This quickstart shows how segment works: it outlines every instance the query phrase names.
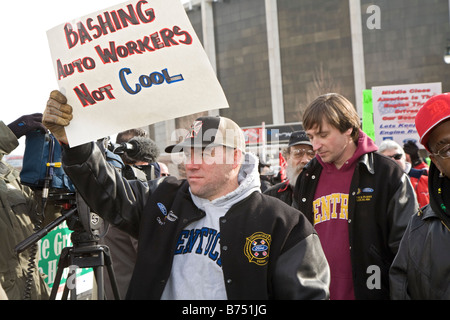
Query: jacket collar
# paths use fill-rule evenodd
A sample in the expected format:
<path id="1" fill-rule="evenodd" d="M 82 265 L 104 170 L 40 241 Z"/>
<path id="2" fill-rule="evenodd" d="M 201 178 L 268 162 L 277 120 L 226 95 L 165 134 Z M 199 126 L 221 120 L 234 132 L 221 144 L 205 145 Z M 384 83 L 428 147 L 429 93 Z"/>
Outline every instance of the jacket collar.
<path id="1" fill-rule="evenodd" d="M 374 153 L 372 152 L 362 155 L 359 159 L 359 163 L 365 166 L 369 173 L 374 174 L 375 174 L 374 163 Z"/>
<path id="2" fill-rule="evenodd" d="M 424 207 L 420 209 L 420 213 L 418 214 L 422 217 L 422 221 L 423 220 L 430 218 L 439 218 L 441 217 L 437 214 L 435 212 L 431 207 L 429 204 Z"/>
<path id="3" fill-rule="evenodd" d="M 364 154 L 358 159 L 358 163 L 366 168 L 369 173 L 374 174 L 375 174 L 374 163 L 374 155 L 373 151 L 368 153 Z M 304 170 L 312 170 L 316 165 L 320 165 L 320 162 L 315 158 L 314 158 L 305 166 Z"/>

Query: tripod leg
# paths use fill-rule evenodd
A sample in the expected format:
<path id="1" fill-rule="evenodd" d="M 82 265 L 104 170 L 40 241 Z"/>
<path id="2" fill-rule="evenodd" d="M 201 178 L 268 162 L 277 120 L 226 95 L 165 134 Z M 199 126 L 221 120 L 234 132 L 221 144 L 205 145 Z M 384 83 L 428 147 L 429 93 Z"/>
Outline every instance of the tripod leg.
<path id="1" fill-rule="evenodd" d="M 67 287 L 70 291 L 70 299 L 73 300 L 77 300 L 76 283 L 76 267 L 74 268 L 73 269 L 72 264 L 69 268 L 69 273 L 66 282 L 66 289 Z"/>
<path id="2" fill-rule="evenodd" d="M 63 294 L 61 300 L 67 300 L 69 292 L 70 292 L 71 296 L 71 300 L 77 300 L 76 287 L 76 269 L 78 268 L 71 263 L 67 263 L 69 264 L 69 271 L 64 288 Z M 69 253 L 68 260 L 72 261 Z"/>
<path id="3" fill-rule="evenodd" d="M 103 252 L 105 260 L 105 266 L 106 264 L 108 274 L 113 292 L 114 298 L 116 300 L 120 300 L 120 293 L 119 293 L 114 271 L 112 265 L 112 259 L 110 254 L 109 247 L 105 246 L 103 246 Z"/>
<path id="4" fill-rule="evenodd" d="M 64 288 L 63 294 L 61 300 L 67 300 L 69 292 L 69 289 L 67 285 L 65 285 Z"/>
<path id="5" fill-rule="evenodd" d="M 113 270 L 111 263 L 110 263 L 108 264 L 107 265 L 107 269 L 113 292 L 115 301 L 116 300 L 120 300 L 120 295 L 118 289 L 114 271 Z"/>
<path id="6" fill-rule="evenodd" d="M 60 268 L 58 265 L 58 269 L 56 275 L 51 292 L 51 294 L 49 300 L 54 300 L 56 299 L 56 295 L 59 287 L 62 276 L 63 270 L 65 268 Z"/>
<path id="7" fill-rule="evenodd" d="M 94 268 L 94 273 L 97 284 L 98 300 L 105 300 L 104 284 L 103 273 L 103 267 L 101 266 L 99 266 Z"/>
<path id="8" fill-rule="evenodd" d="M 61 253 L 60 258 L 58 264 L 57 272 L 55 278 L 51 292 L 51 294 L 49 300 L 54 300 L 56 299 L 57 291 L 58 291 L 64 269 L 68 266 L 68 262 L 70 254 L 70 252 L 69 254 L 70 248 L 64 248 Z"/>

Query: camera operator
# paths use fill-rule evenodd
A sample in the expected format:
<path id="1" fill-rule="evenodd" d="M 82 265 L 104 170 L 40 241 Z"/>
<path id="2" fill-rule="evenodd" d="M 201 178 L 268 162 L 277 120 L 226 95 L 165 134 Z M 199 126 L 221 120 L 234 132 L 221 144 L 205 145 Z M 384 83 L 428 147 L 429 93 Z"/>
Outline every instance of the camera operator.
<path id="1" fill-rule="evenodd" d="M 40 203 L 31 189 L 20 183 L 19 172 L 2 160 L 3 156 L 13 151 L 19 144 L 18 139 L 29 132 L 36 130 L 45 130 L 41 122 L 42 114 L 23 115 L 7 126 L 0 120 L 0 240 L 0 282 L 9 300 L 16 300 L 24 298 L 35 299 L 47 299 L 49 295 L 49 290 L 37 268 L 31 271 L 28 267 L 31 252 L 25 251 L 16 256 L 14 249 L 16 244 L 33 234 L 33 223 L 38 219 L 36 215 L 40 210 Z M 30 270 L 31 276 L 31 291 L 28 297 L 24 297 L 24 293 L 27 286 L 27 275 Z"/>
<path id="2" fill-rule="evenodd" d="M 137 158 L 130 157 L 126 151 L 120 155 L 125 165 L 123 169 L 123 176 L 130 180 L 138 179 L 144 182 L 159 177 L 159 167 L 156 163 L 156 159 L 159 154 L 159 150 L 154 143 L 148 136 L 146 131 L 140 128 L 136 128 L 120 132 L 116 138 L 116 144 L 128 143 L 132 139 L 138 137 L 143 138 L 140 145 L 145 144 L 144 150 L 137 150 Z M 110 249 L 114 271 L 119 292 L 121 297 L 124 298 L 126 294 L 136 261 L 137 256 L 138 240 L 111 224 L 104 238 L 104 242 Z M 109 274 L 105 273 L 105 287 L 106 297 L 109 299 L 113 297 L 113 292 L 109 278 Z"/>
<path id="3" fill-rule="evenodd" d="M 160 153 L 158 148 L 154 142 L 148 136 L 147 132 L 140 128 L 136 128 L 128 130 L 119 133 L 116 138 L 116 144 L 123 144 L 128 142 L 133 139 L 139 139 L 137 148 L 140 150 L 135 150 L 133 157 L 128 152 L 124 152 L 120 155 L 125 165 L 123 172 L 123 176 L 128 179 L 139 179 L 143 181 L 151 180 L 160 177 L 160 167 L 156 160 Z"/>

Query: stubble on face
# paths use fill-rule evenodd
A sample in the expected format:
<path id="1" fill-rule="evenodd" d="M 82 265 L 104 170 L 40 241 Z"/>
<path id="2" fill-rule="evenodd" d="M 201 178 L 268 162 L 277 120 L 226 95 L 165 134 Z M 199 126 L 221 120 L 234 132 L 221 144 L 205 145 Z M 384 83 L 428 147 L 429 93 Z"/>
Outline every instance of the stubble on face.
<path id="1" fill-rule="evenodd" d="M 200 163 L 185 163 L 186 176 L 192 194 L 203 199 L 207 199 L 211 201 L 227 194 L 238 187 L 237 174 L 239 167 L 236 170 L 236 165 L 233 163 L 227 163 L 226 152 L 222 152 L 220 147 L 218 148 L 218 152 L 214 155 L 215 159 L 209 159 L 209 161 L 203 161 Z"/>

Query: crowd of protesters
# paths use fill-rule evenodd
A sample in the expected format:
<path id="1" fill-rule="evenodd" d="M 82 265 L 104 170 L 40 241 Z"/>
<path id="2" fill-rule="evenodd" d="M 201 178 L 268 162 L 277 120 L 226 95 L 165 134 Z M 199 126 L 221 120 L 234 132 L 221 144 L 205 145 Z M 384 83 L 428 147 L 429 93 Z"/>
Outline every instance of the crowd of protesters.
<path id="1" fill-rule="evenodd" d="M 270 166 L 246 150 L 242 131 L 233 120 L 223 117 L 200 117 L 194 122 L 189 135 L 184 141 L 166 148 L 165 153 L 183 153 L 185 180 L 169 174 L 164 163 L 156 164 L 159 174 L 133 179 L 124 177 L 122 172 L 108 165 L 102 149 L 96 141 L 70 149 L 64 127 L 73 119 L 72 110 L 63 93 L 52 91 L 41 121 L 41 115 L 26 115 L 7 126 L 0 122 L 1 152 L 8 155 L 18 144 L 17 139 L 33 130 L 49 130 L 61 144 L 63 168 L 89 207 L 112 225 L 107 240 L 116 264 L 122 297 L 129 299 L 323 299 L 342 300 L 365 299 L 450 299 L 450 217 L 447 209 L 450 205 L 450 94 L 440 94 L 425 102 L 414 121 L 421 141 L 405 141 L 403 146 L 389 139 L 377 144 L 361 130 L 359 117 L 353 105 L 342 94 L 327 94 L 317 97 L 303 112 L 303 131 L 292 132 L 284 153 L 287 166 L 280 182 L 274 184 L 263 173 Z M 1 186 L 3 244 L 0 262 L 0 298 L 22 299 L 26 284 L 26 264 L 29 257 L 14 255 L 14 246 L 32 233 L 36 201 L 32 192 L 19 184 L 16 172 L 2 161 Z M 37 270 L 29 278 L 33 280 L 31 299 L 48 299 L 48 290 Z"/>

